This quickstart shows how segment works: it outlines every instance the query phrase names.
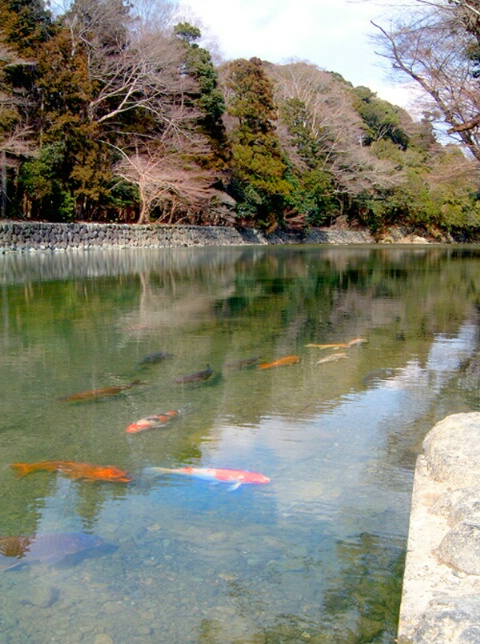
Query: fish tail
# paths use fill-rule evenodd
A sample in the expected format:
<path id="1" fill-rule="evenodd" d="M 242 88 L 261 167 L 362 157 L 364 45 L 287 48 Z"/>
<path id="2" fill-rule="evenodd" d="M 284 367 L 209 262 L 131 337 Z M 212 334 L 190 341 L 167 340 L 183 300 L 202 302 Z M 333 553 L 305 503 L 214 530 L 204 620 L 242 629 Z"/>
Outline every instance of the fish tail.
<path id="1" fill-rule="evenodd" d="M 35 467 L 32 464 L 28 463 L 14 463 L 9 466 L 14 470 L 15 470 L 16 476 L 19 478 L 25 476 L 31 472 L 34 471 Z"/>

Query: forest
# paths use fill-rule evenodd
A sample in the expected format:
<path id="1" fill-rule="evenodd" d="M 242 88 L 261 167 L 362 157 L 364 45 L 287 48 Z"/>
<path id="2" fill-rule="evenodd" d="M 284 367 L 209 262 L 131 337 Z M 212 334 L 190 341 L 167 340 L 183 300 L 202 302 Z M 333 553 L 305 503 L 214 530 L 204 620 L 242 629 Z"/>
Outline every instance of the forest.
<path id="1" fill-rule="evenodd" d="M 103 222 L 250 226 L 269 231 L 279 228 L 302 230 L 315 226 L 367 227 L 375 235 L 396 224 L 439 239 L 447 234 L 463 242 L 480 238 L 480 145 L 476 139 L 480 125 L 480 14 L 475 3 L 441 0 L 420 6 L 421 17 L 403 16 L 388 28 L 378 26 L 379 44 L 392 66 L 418 83 L 432 101 L 418 121 L 405 110 L 382 99 L 366 87 L 355 87 L 340 75 L 299 59 L 281 65 L 255 58 L 224 61 L 206 45 L 195 17 L 178 16 L 174 6 L 163 0 L 73 0 L 61 11 L 51 11 L 44 0 L 0 0 L 0 219 L 61 222 Z M 435 125 L 440 120 L 448 125 L 452 142 L 436 140 Z"/>

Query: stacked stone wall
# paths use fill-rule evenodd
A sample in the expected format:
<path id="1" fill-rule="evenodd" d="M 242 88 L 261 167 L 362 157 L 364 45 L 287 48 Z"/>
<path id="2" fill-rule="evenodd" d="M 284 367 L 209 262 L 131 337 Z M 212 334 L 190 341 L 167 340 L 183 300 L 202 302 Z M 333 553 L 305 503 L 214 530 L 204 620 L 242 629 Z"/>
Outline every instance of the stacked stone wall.
<path id="1" fill-rule="evenodd" d="M 70 249 L 119 248 L 150 248 L 173 247 L 275 244 L 324 243 L 369 243 L 374 241 L 367 232 L 323 230 L 315 229 L 306 234 L 276 232 L 269 235 L 254 229 L 238 229 L 231 227 L 208 227 L 184 225 L 150 225 L 142 226 L 115 224 L 99 224 L 81 223 L 59 224 L 31 222 L 0 222 L 0 253 L 13 252 L 60 251 Z"/>

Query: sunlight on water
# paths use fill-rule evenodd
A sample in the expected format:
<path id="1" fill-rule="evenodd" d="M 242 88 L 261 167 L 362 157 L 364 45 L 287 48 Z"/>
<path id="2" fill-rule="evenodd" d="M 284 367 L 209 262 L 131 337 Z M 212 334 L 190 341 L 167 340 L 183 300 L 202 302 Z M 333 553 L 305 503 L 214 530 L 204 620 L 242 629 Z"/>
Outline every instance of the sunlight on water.
<path id="1" fill-rule="evenodd" d="M 426 431 L 447 414 L 480 408 L 478 339 L 479 249 L 471 248 L 408 248 L 255 247 L 0 256 L 0 436 L 1 444 L 0 566 L 16 565 L 0 572 L 0 640 L 8 644 L 58 642 L 80 643 L 175 642 L 186 644 L 390 642 L 395 638 L 414 464 Z M 205 479 L 205 468 L 245 470 L 268 476 L 270 483 L 241 485 Z M 79 464 L 115 466 L 133 478 L 130 484 L 77 478 Z M 54 465 L 17 479 L 11 463 L 69 462 L 75 465 Z M 129 434 L 128 425 L 153 415 L 162 416 L 155 428 Z M 21 547 L 20 535 L 38 535 L 35 547 Z M 257 367 L 293 355 L 290 366 Z M 202 468 L 201 479 L 182 467 Z M 97 535 L 102 542 L 85 540 L 82 535 Z"/>

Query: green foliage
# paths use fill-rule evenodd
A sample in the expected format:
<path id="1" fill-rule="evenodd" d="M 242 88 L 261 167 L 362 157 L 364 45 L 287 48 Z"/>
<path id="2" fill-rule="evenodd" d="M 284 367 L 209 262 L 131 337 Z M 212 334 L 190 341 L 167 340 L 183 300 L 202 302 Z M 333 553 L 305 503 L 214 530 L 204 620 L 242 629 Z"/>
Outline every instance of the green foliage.
<path id="1" fill-rule="evenodd" d="M 302 196 L 302 201 L 296 207 L 297 211 L 306 215 L 306 220 L 308 224 L 315 226 L 327 225 L 338 214 L 339 204 L 335 196 L 335 185 L 333 176 L 328 172 L 318 168 L 304 174 L 302 178 L 302 189 L 300 193 Z"/>
<path id="2" fill-rule="evenodd" d="M 38 157 L 27 161 L 22 165 L 19 175 L 19 182 L 29 203 L 29 213 L 34 216 L 42 216 L 42 213 L 49 213 L 49 218 L 54 221 L 65 221 L 71 219 L 74 214 L 74 199 L 64 182 L 59 178 L 60 174 L 59 169 L 63 166 L 65 148 L 61 142 L 41 148 Z"/>
<path id="3" fill-rule="evenodd" d="M 174 28 L 174 35 L 184 42 L 186 47 L 185 69 L 190 76 L 195 79 L 199 91 L 192 98 L 194 107 L 199 110 L 201 115 L 198 120 L 198 126 L 200 131 L 209 137 L 214 152 L 215 160 L 211 157 L 203 160 L 204 164 L 223 167 L 228 159 L 229 153 L 225 128 L 222 118 L 225 111 L 225 101 L 223 95 L 218 86 L 218 74 L 208 50 L 199 46 L 196 41 L 202 37 L 200 29 L 186 22 L 177 24 Z"/>
<path id="4" fill-rule="evenodd" d="M 190 46 L 194 43 L 201 38 L 201 30 L 187 22 L 182 22 L 175 25 L 174 30 L 174 34 L 179 38 Z"/>
<path id="5" fill-rule="evenodd" d="M 312 117 L 303 101 L 296 97 L 292 97 L 287 99 L 280 107 L 280 115 L 287 128 L 291 138 L 292 143 L 297 150 L 301 159 L 311 168 L 317 167 L 321 162 L 323 157 L 321 147 L 318 142 L 318 132 L 314 133 L 314 129 L 312 123 Z"/>
<path id="6" fill-rule="evenodd" d="M 292 173 L 290 180 L 293 187 L 293 191 L 289 198 L 288 202 L 293 211 L 304 216 L 306 223 L 313 226 L 327 225 L 338 211 L 339 204 L 335 196 L 335 184 L 334 177 L 325 165 L 325 152 L 318 139 L 323 133 L 323 127 L 315 128 L 312 115 L 307 108 L 304 102 L 297 97 L 287 99 L 280 107 L 280 114 L 283 122 L 287 127 L 292 143 L 305 167 L 301 169 L 297 167 Z"/>
<path id="7" fill-rule="evenodd" d="M 400 148 L 404 150 L 408 147 L 409 141 L 408 135 L 401 126 L 398 111 L 394 106 L 383 100 L 378 98 L 375 93 L 365 87 L 360 86 L 353 89 L 354 99 L 354 106 L 364 122 L 365 126 L 365 135 L 364 144 L 368 146 L 373 142 L 382 139 L 389 139 Z"/>
<path id="8" fill-rule="evenodd" d="M 231 64 L 228 85 L 233 92 L 232 99 L 228 106 L 228 113 L 237 119 L 237 126 L 231 131 L 232 151 L 231 167 L 232 179 L 230 190 L 239 203 L 238 213 L 241 218 L 247 215 L 257 225 L 264 227 L 275 225 L 282 221 L 286 201 L 293 188 L 286 178 L 287 166 L 284 162 L 274 124 L 276 108 L 273 98 L 273 86 L 264 72 L 261 61 L 255 57 L 248 61 L 243 59 L 236 60 Z"/>
<path id="9" fill-rule="evenodd" d="M 276 108 L 273 96 L 273 87 L 263 68 L 262 61 L 256 57 L 249 60 L 239 59 L 230 63 L 229 76 L 227 86 L 234 92 L 228 104 L 228 113 L 238 119 L 239 125 L 237 131 L 240 138 L 244 133 L 247 137 L 251 134 L 266 134 L 275 130 Z"/>
<path id="10" fill-rule="evenodd" d="M 5 44 L 10 45 L 23 57 L 34 56 L 40 44 L 47 41 L 53 30 L 51 15 L 45 8 L 45 3 L 40 0 L 0 0 L 0 10 L 1 22 L 0 33 Z"/>

